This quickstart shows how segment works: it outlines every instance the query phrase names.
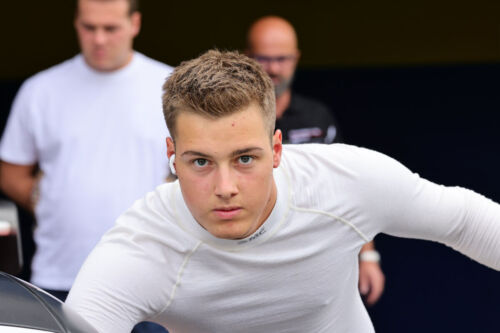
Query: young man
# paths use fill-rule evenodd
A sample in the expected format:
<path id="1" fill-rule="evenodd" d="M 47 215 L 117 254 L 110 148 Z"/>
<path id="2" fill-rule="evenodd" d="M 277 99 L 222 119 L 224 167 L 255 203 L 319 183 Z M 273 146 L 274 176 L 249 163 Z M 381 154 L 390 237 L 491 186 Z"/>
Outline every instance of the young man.
<path id="1" fill-rule="evenodd" d="M 33 261 L 31 282 L 64 300 L 84 260 L 101 237 L 113 224 L 117 217 L 138 198 L 166 180 L 168 170 L 162 139 L 168 134 L 161 116 L 161 86 L 172 68 L 133 50 L 133 41 L 140 31 L 141 19 L 136 0 L 77 0 L 74 24 L 82 53 L 28 79 L 23 85 L 16 97 L 0 147 L 1 167 L 0 177 L 2 190 L 14 200 L 35 213 L 37 224 L 34 235 L 37 249 Z M 34 175 L 37 165 L 41 171 L 41 178 Z M 39 193 L 39 200 L 35 202 L 33 193 Z"/>
<path id="2" fill-rule="evenodd" d="M 301 53 L 298 47 L 298 39 L 294 28 L 291 23 L 281 17 L 273 16 L 265 16 L 255 21 L 249 29 L 247 36 L 247 54 L 259 62 L 270 77 L 273 82 L 276 98 L 276 128 L 281 130 L 284 143 L 326 143 L 341 142 L 337 123 L 331 111 L 321 102 L 298 94 L 291 87 L 295 72 Z M 359 288 L 367 305 L 372 305 L 376 303 L 382 294 L 385 282 L 385 277 L 379 265 L 379 254 L 375 249 L 374 242 L 370 242 L 361 248 L 359 274 Z"/>
<path id="3" fill-rule="evenodd" d="M 180 65 L 164 85 L 164 114 L 172 137 L 167 139 L 168 154 L 179 180 L 159 186 L 117 220 L 116 226 L 106 234 L 84 264 L 66 302 L 101 332 L 127 332 L 136 322 L 147 319 L 160 323 L 173 332 L 374 332 L 358 290 L 358 254 L 362 246 L 380 232 L 401 236 L 440 241 L 493 268 L 500 269 L 500 206 L 470 190 L 439 186 L 420 178 L 393 159 L 373 151 L 341 144 L 325 145 L 318 144 L 282 146 L 280 130 L 274 131 L 275 100 L 272 82 L 257 62 L 236 53 L 209 51 L 198 58 Z"/>

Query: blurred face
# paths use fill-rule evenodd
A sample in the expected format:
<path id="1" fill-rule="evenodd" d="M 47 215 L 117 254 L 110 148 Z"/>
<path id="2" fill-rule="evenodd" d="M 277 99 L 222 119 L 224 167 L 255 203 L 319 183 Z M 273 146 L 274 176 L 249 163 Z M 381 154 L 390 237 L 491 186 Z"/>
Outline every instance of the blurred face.
<path id="1" fill-rule="evenodd" d="M 138 34 L 140 27 L 140 14 L 136 12 L 129 16 L 129 5 L 127 1 L 123 0 L 102 1 L 90 0 L 80 0 L 78 4 L 78 9 L 75 20 L 75 25 L 81 49 L 86 62 L 89 66 L 98 71 L 113 71 L 122 68 L 130 62 L 133 54 L 132 45 L 134 37 Z"/>
<path id="2" fill-rule="evenodd" d="M 297 41 L 293 28 L 279 20 L 269 19 L 260 22 L 253 26 L 249 34 L 249 55 L 258 61 L 269 75 L 274 83 L 277 98 L 290 87 L 296 67 L 300 54 L 297 48 Z"/>
<path id="3" fill-rule="evenodd" d="M 189 112 L 180 113 L 176 121 L 176 137 L 175 148 L 171 138 L 166 139 L 169 158 L 175 152 L 175 166 L 184 199 L 190 211 L 199 224 L 216 237 L 227 239 L 241 239 L 249 236 L 258 229 L 271 213 L 277 198 L 277 192 L 272 169 L 278 167 L 281 157 L 281 133 L 277 131 L 270 142 L 269 134 L 258 106 L 252 105 L 243 110 L 220 119 L 211 119 Z"/>

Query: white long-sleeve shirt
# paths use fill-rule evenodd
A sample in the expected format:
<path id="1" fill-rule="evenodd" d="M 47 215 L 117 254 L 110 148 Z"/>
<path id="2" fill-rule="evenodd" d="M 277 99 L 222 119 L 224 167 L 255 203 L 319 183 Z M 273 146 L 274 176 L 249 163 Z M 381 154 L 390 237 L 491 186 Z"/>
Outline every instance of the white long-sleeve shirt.
<path id="1" fill-rule="evenodd" d="M 115 227 L 107 233 L 85 263 L 68 298 L 67 302 L 101 332 L 129 332 L 135 322 L 148 319 L 165 325 L 171 333 L 182 332 L 198 333 L 217 332 L 373 332 L 373 327 L 358 292 L 358 254 L 362 245 L 380 233 L 439 241 L 495 269 L 500 269 L 500 206 L 468 189 L 436 185 L 412 173 L 396 161 L 376 152 L 347 145 L 346 144 L 285 146 L 281 164 L 274 174 L 278 190 L 277 202 L 270 216 L 254 234 L 243 240 L 219 239 L 211 235 L 195 221 L 184 202 L 178 183 L 164 184 L 135 204 L 129 211 L 119 218 Z"/>

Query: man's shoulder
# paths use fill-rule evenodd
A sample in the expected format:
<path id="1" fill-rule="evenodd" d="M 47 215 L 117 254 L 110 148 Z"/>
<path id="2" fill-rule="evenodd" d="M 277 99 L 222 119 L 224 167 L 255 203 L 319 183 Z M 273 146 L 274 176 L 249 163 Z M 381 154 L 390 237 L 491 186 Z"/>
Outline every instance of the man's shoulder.
<path id="1" fill-rule="evenodd" d="M 57 79 L 70 77 L 73 71 L 77 70 L 79 61 L 81 61 L 79 54 L 74 57 L 67 59 L 62 62 L 40 71 L 26 79 L 25 84 L 38 84 L 42 83 L 45 84 L 49 81 L 57 80 Z"/>
<path id="2" fill-rule="evenodd" d="M 167 221 L 173 221 L 174 219 L 173 209 L 172 208 L 175 201 L 175 192 L 173 188 L 175 185 L 172 183 L 164 183 L 159 185 L 153 190 L 146 193 L 143 197 L 138 199 L 118 218 L 117 223 L 118 225 L 131 226 L 141 225 L 143 231 L 149 228 L 156 228 L 160 225 L 165 226 Z"/>
<path id="3" fill-rule="evenodd" d="M 296 145 L 298 144 L 283 144 L 283 154 L 310 156 L 315 156 L 327 154 L 338 154 L 342 155 L 359 154 L 360 151 L 371 151 L 368 149 L 348 144 L 337 143 L 333 144 L 311 143 Z"/>
<path id="4" fill-rule="evenodd" d="M 287 144 L 283 145 L 283 157 L 291 164 L 298 167 L 309 165 L 313 166 L 326 165 L 330 167 L 336 165 L 351 166 L 356 169 L 367 164 L 374 163 L 381 160 L 390 158 L 383 154 L 373 150 L 349 144 L 336 143 L 330 144 L 310 143 L 304 144 Z"/>
<path id="5" fill-rule="evenodd" d="M 122 239 L 125 234 L 138 236 L 140 234 L 143 241 L 149 244 L 166 244 L 171 248 L 183 249 L 182 252 L 188 247 L 189 248 L 196 239 L 182 227 L 185 222 L 181 222 L 183 214 L 178 205 L 183 200 L 179 184 L 176 180 L 175 182 L 161 184 L 141 198 L 135 201 L 117 220 L 113 229 L 108 232 L 104 238 L 105 240 Z"/>
<path id="6" fill-rule="evenodd" d="M 327 197 L 338 196 L 347 202 L 351 200 L 358 204 L 371 206 L 371 202 L 383 197 L 393 189 L 398 188 L 400 180 L 404 180 L 405 184 L 410 184 L 414 178 L 413 174 L 399 162 L 384 154 L 368 149 L 351 145 L 341 144 L 303 144 L 299 145 L 284 145 L 281 166 L 289 176 L 290 182 L 295 188 L 297 193 L 314 193 L 318 197 Z"/>
<path id="7" fill-rule="evenodd" d="M 284 113 L 283 117 L 301 117 L 305 123 L 316 122 L 325 123 L 323 124 L 337 123 L 333 117 L 333 113 L 331 109 L 324 103 L 320 100 L 292 92 L 290 104 L 288 110 Z"/>
<path id="8" fill-rule="evenodd" d="M 330 113 L 328 106 L 325 103 L 318 99 L 303 95 L 292 90 L 291 104 L 290 102 L 291 107 L 299 109 L 305 109 L 309 111 L 313 111 L 324 112 Z"/>
<path id="9" fill-rule="evenodd" d="M 280 118 L 276 120 L 276 126 L 282 130 L 284 141 L 292 143 L 310 143 L 315 142 L 330 143 L 336 141 L 341 141 L 339 133 L 337 121 L 332 112 L 320 101 L 292 92 L 290 105 Z"/>
<path id="10" fill-rule="evenodd" d="M 69 86 L 68 81 L 76 77 L 76 72 L 78 69 L 80 58 L 79 60 L 80 55 L 77 55 L 62 62 L 40 71 L 26 79 L 22 84 L 18 92 L 18 96 L 20 95 L 25 98 L 38 96 L 39 97 L 44 95 L 50 91 L 55 92 L 60 94 L 60 87 L 65 88 Z"/>
<path id="11" fill-rule="evenodd" d="M 133 52 L 143 67 L 149 68 L 153 71 L 159 71 L 163 73 L 170 73 L 173 69 L 173 67 L 169 65 L 158 60 L 152 58 L 144 54 L 137 51 Z"/>
<path id="12" fill-rule="evenodd" d="M 283 160 L 293 168 L 304 168 L 306 169 L 313 165 L 320 166 L 324 164 L 329 164 L 329 161 L 337 162 L 345 158 L 343 157 L 354 154 L 356 150 L 361 148 L 352 145 L 338 144 L 305 143 L 303 144 L 287 144 L 283 145 Z"/>

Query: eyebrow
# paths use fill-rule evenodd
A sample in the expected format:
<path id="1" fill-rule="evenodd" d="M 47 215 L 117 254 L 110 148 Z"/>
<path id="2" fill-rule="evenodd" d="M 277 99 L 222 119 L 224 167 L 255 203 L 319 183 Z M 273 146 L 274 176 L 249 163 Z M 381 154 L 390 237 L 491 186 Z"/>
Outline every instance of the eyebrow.
<path id="1" fill-rule="evenodd" d="M 232 152 L 231 155 L 233 157 L 240 155 L 258 151 L 260 152 L 265 150 L 259 147 L 250 147 L 248 148 L 240 149 Z"/>
<path id="2" fill-rule="evenodd" d="M 232 152 L 231 152 L 230 156 L 233 157 L 244 154 L 257 151 L 262 151 L 265 149 L 258 147 L 249 147 L 247 148 L 239 149 Z M 196 156 L 204 158 L 210 158 L 211 156 L 207 154 L 201 152 L 190 150 L 189 150 L 182 153 L 181 156 Z"/>

